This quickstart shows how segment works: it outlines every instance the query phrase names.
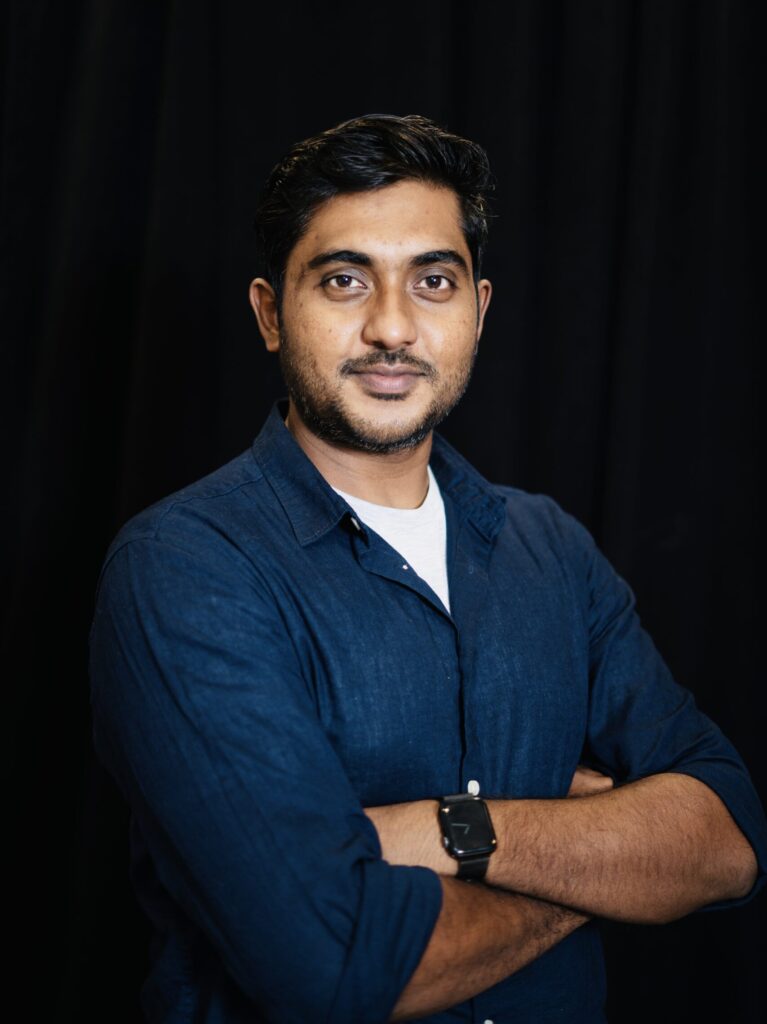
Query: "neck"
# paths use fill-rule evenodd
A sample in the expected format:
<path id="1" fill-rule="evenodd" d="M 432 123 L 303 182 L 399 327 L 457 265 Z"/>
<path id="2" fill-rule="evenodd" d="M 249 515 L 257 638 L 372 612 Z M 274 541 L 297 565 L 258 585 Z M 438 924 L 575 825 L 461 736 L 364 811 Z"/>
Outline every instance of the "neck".
<path id="1" fill-rule="evenodd" d="M 404 451 L 387 454 L 372 454 L 334 445 L 318 437 L 309 430 L 300 418 L 291 402 L 285 423 L 299 445 L 330 486 L 366 501 L 395 508 L 417 508 L 424 501 L 428 488 L 427 468 L 433 439 L 431 433 L 418 446 Z"/>

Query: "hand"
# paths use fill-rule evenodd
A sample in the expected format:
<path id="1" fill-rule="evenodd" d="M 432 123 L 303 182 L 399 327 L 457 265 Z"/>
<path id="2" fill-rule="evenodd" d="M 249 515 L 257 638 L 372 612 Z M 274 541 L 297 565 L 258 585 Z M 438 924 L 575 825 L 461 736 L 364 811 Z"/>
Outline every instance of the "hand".
<path id="1" fill-rule="evenodd" d="M 613 788 L 613 781 L 610 777 L 582 765 L 578 765 L 574 774 L 567 796 L 572 797 L 580 797 L 608 791 Z"/>

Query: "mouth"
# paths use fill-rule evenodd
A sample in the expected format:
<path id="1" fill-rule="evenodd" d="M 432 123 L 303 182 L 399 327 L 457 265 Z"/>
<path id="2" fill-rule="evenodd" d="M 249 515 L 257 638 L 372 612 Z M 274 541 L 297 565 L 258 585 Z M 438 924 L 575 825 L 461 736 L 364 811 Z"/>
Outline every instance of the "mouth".
<path id="1" fill-rule="evenodd" d="M 412 389 L 420 378 L 425 377 L 424 373 L 407 367 L 387 366 L 380 365 L 351 373 L 366 391 L 387 394 L 402 394 Z"/>

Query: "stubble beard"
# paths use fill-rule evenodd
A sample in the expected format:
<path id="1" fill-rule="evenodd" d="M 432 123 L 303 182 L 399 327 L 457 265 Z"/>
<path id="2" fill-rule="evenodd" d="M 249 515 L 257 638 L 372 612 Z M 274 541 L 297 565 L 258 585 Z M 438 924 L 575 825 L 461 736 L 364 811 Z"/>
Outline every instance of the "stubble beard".
<path id="1" fill-rule="evenodd" d="M 279 357 L 282 375 L 290 397 L 306 427 L 317 437 L 333 445 L 371 454 L 389 454 L 413 448 L 425 440 L 434 428 L 446 418 L 466 391 L 472 375 L 478 347 L 476 342 L 467 362 L 448 378 L 444 378 L 428 363 L 414 357 L 407 352 L 373 351 L 361 358 L 347 361 L 339 368 L 339 380 L 335 389 L 322 383 L 314 363 L 297 359 L 293 345 L 286 331 L 281 326 Z M 345 378 L 368 367 L 380 365 L 406 365 L 422 373 L 426 386 L 431 386 L 434 392 L 433 399 L 421 417 L 415 423 L 397 422 L 381 427 L 361 417 L 352 417 L 345 408 L 341 396 L 341 383 Z M 408 395 L 388 394 L 377 397 L 381 401 L 404 401 Z"/>

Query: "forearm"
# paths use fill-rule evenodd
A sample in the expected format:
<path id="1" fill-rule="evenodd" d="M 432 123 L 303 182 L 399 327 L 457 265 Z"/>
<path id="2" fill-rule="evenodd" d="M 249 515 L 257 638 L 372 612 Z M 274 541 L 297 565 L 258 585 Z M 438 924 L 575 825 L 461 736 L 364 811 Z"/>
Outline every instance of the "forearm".
<path id="1" fill-rule="evenodd" d="M 674 919 L 712 901 L 745 895 L 753 883 L 756 868 L 753 852 L 718 797 L 707 787 L 689 776 L 663 773 L 611 791 L 576 799 L 530 800 L 487 800 L 498 838 L 498 849 L 490 859 L 487 880 L 492 885 L 579 909 L 586 913 L 622 920 L 655 923 Z M 446 875 L 455 875 L 456 863 L 443 850 L 437 819 L 437 801 L 426 801 L 368 809 L 381 837 L 384 858 L 394 863 L 422 864 Z"/>
<path id="2" fill-rule="evenodd" d="M 581 799 L 488 801 L 499 836 L 499 857 L 490 861 L 487 881 L 502 887 L 562 903 L 599 916 L 642 923 L 659 923 L 678 918 L 708 903 L 745 895 L 753 884 L 756 868 L 753 852 L 717 795 L 698 780 L 681 774 L 659 774 L 614 790 Z"/>
<path id="3" fill-rule="evenodd" d="M 532 898 L 491 888 L 483 884 L 442 877 L 443 905 L 438 919 L 420 963 L 396 1004 L 391 1020 L 407 1020 L 435 1013 L 475 996 L 528 964 L 584 923 L 589 917 L 572 910 Z"/>

